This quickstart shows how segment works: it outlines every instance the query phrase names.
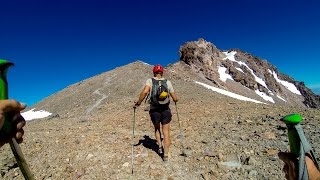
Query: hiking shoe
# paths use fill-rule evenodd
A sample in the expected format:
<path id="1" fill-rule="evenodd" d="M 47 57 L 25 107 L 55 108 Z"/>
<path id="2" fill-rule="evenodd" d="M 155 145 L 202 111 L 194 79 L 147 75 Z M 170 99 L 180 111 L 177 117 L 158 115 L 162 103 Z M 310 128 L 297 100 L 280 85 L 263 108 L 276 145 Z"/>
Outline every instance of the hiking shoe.
<path id="1" fill-rule="evenodd" d="M 170 161 L 169 160 L 169 156 L 165 155 L 163 157 L 163 161 L 166 162 Z"/>
<path id="2" fill-rule="evenodd" d="M 163 147 L 161 145 L 158 150 L 159 155 L 160 154 L 163 154 Z"/>
<path id="3" fill-rule="evenodd" d="M 168 153 L 169 154 L 164 154 L 163 159 L 164 162 L 168 162 L 170 158 L 170 154 Z"/>

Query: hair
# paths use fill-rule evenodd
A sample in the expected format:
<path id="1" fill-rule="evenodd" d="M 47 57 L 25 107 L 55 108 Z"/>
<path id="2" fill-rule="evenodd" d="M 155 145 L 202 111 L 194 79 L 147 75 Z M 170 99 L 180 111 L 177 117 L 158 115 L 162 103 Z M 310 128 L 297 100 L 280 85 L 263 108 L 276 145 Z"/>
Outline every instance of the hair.
<path id="1" fill-rule="evenodd" d="M 163 76 L 163 72 L 156 72 L 158 73 L 154 73 L 154 77 L 158 76 L 156 75 L 159 74 L 162 76 Z"/>

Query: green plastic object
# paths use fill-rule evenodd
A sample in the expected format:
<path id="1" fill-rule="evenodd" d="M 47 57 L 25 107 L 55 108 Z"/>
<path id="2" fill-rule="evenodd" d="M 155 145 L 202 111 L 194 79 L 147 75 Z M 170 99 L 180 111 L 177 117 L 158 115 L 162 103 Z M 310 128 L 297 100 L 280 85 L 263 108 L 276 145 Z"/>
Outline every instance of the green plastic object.
<path id="1" fill-rule="evenodd" d="M 7 71 L 10 66 L 13 66 L 13 63 L 7 61 L 2 59 L 0 59 L 0 100 L 8 99 L 8 90 L 7 75 Z M 10 135 L 8 134 L 12 133 L 12 126 L 10 122 L 9 124 L 7 120 L 5 120 L 2 131 L 6 134 L 4 135 Z M 6 116 L 5 119 L 8 119 Z"/>
<path id="2" fill-rule="evenodd" d="M 287 125 L 288 133 L 289 144 L 290 148 L 290 152 L 294 154 L 295 156 L 299 157 L 300 153 L 300 138 L 297 131 L 294 127 L 295 125 L 299 124 L 302 120 L 302 116 L 299 114 L 289 114 L 280 119 L 282 121 Z"/>
<path id="3" fill-rule="evenodd" d="M 32 174 L 24 157 L 21 149 L 15 138 L 11 138 L 9 141 L 10 146 L 19 167 L 23 175 L 26 180 L 34 180 L 33 174 Z M 10 66 L 13 66 L 14 64 L 8 61 L 1 59 L 0 60 L 0 100 L 3 100 L 8 99 L 8 87 L 7 76 L 7 72 Z M 12 123 L 11 123 L 7 120 L 11 118 L 6 114 L 4 123 L 0 133 L 2 137 L 2 134 L 5 138 L 10 137 L 12 137 L 13 133 L 14 132 Z"/>
<path id="4" fill-rule="evenodd" d="M 300 123 L 302 120 L 302 116 L 299 114 L 291 114 L 287 115 L 280 119 L 283 121 L 287 124 L 294 125 Z"/>
<path id="5" fill-rule="evenodd" d="M 9 67 L 13 65 L 13 63 L 7 61 L 2 59 L 0 59 L 0 74 L 1 72 L 0 77 L 0 98 L 1 100 L 6 99 L 8 98 L 8 94 L 7 89 L 8 91 L 7 84 L 8 86 L 7 79 L 7 71 Z"/>

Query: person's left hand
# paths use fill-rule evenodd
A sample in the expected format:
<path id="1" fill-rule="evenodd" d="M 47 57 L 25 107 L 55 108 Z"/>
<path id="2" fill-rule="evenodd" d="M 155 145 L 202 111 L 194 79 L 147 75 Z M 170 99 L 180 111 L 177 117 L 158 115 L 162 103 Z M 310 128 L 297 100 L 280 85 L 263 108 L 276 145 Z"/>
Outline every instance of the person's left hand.
<path id="1" fill-rule="evenodd" d="M 5 120 L 5 115 L 8 114 L 13 118 L 7 120 L 12 124 L 13 128 L 13 132 L 11 136 L 7 137 L 2 137 L 0 136 L 0 147 L 2 146 L 9 141 L 10 138 L 15 138 L 19 144 L 23 141 L 24 130 L 23 129 L 26 123 L 25 119 L 21 116 L 20 111 L 22 111 L 27 106 L 24 104 L 22 104 L 15 100 L 0 100 L 0 135 Z"/>
<path id="2" fill-rule="evenodd" d="M 283 170 L 285 173 L 285 175 L 286 179 L 290 180 L 294 180 L 298 179 L 298 159 L 292 153 L 288 152 L 280 152 L 279 151 L 278 156 L 285 164 L 283 168 Z M 320 172 L 313 161 L 309 156 L 310 155 L 306 155 L 305 158 L 305 160 L 307 167 L 309 178 L 309 180 L 319 180 L 320 178 Z"/>

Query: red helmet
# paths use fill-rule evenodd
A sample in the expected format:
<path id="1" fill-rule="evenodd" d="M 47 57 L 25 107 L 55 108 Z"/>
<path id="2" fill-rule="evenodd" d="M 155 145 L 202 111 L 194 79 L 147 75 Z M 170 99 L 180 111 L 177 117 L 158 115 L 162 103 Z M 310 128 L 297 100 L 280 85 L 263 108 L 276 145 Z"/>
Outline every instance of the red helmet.
<path id="1" fill-rule="evenodd" d="M 153 73 L 162 72 L 163 74 L 164 69 L 161 65 L 157 64 L 159 65 L 155 65 L 153 69 Z"/>

